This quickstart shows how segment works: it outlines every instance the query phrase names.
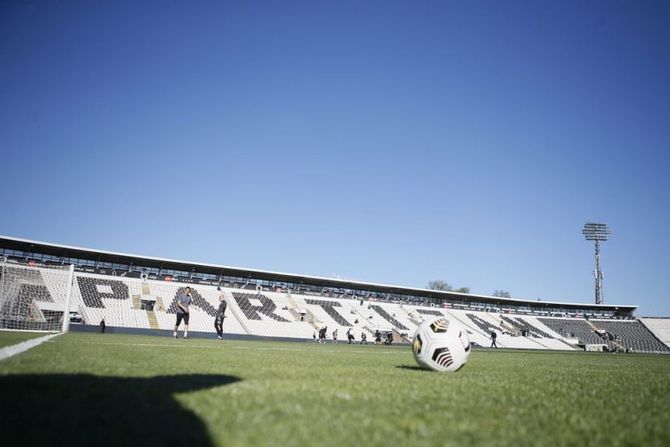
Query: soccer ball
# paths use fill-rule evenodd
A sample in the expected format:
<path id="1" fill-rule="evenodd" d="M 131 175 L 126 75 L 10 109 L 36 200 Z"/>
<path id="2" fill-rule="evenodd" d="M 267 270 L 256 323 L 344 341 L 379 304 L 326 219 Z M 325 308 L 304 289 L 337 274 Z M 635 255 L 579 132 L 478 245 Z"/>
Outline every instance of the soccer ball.
<path id="1" fill-rule="evenodd" d="M 469 338 L 466 330 L 457 320 L 444 316 L 427 319 L 419 325 L 413 339 L 412 348 L 415 359 L 420 366 L 433 370 L 455 372 L 464 366 L 468 359 L 471 347 Z"/>

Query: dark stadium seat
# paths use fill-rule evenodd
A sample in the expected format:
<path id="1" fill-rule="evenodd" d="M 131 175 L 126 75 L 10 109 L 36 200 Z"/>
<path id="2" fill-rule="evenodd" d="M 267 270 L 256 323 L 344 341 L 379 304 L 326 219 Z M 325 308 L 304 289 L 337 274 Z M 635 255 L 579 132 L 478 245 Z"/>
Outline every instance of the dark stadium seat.
<path id="1" fill-rule="evenodd" d="M 586 320 L 576 319 L 552 318 L 538 318 L 539 321 L 554 331 L 566 337 L 572 338 L 576 338 L 583 344 L 606 344 L 610 350 L 614 348 L 613 343 L 597 334 L 592 327 Z"/>
<path id="2" fill-rule="evenodd" d="M 371 304 L 369 307 L 380 315 L 385 319 L 391 323 L 392 323 L 395 328 L 406 331 L 410 329 L 401 323 L 380 306 Z"/>
<path id="3" fill-rule="evenodd" d="M 18 298 L 12 310 L 12 314 L 24 316 L 30 316 L 33 301 L 37 301 L 54 302 L 45 285 L 22 284 L 19 289 Z"/>
<path id="4" fill-rule="evenodd" d="M 624 348 L 639 352 L 670 352 L 669 348 L 659 340 L 639 321 L 598 321 L 591 322 L 598 328 L 614 336 L 614 341 L 624 346 Z"/>
<path id="5" fill-rule="evenodd" d="M 103 298 L 108 299 L 114 299 L 121 300 L 130 299 L 128 287 L 123 281 L 119 280 L 105 279 L 89 277 L 77 276 L 77 281 L 85 306 L 95 308 L 103 308 L 105 307 L 102 301 Z M 97 286 L 110 287 L 110 292 L 101 292 Z"/>
<path id="6" fill-rule="evenodd" d="M 494 324 L 489 323 L 475 315 L 470 313 L 466 313 L 466 316 L 474 323 L 483 331 L 487 334 L 495 331 L 496 332 L 500 331 L 499 327 L 492 325 Z"/>
<path id="7" fill-rule="evenodd" d="M 444 314 L 442 312 L 434 310 L 428 309 L 420 309 L 420 308 L 416 310 L 420 313 L 420 314 L 438 316 L 444 316 Z"/>
<path id="8" fill-rule="evenodd" d="M 22 319 L 29 319 L 33 309 L 33 302 L 36 301 L 53 303 L 54 301 L 48 289 L 44 283 L 41 273 L 37 270 L 29 269 L 20 269 L 20 275 L 6 275 L 3 277 L 0 271 L 0 281 L 2 281 L 2 286 L 3 294 L 6 298 L 0 311 L 3 317 L 17 318 Z M 16 278 L 20 276 L 20 280 Z"/>
<path id="9" fill-rule="evenodd" d="M 210 303 L 205 300 L 202 296 L 195 288 L 191 287 L 191 294 L 192 302 L 191 304 L 196 306 L 205 311 L 210 317 L 215 317 L 217 310 Z M 183 287 L 178 289 L 174 296 L 172 301 L 166 312 L 172 314 L 176 314 L 177 308 L 177 297 L 186 289 Z"/>
<path id="10" fill-rule="evenodd" d="M 548 338 L 553 339 L 553 336 L 538 328 L 527 321 L 517 318 L 509 316 L 501 315 L 501 319 L 509 324 L 510 324 L 524 332 L 526 336 L 530 336 L 534 338 Z"/>
<path id="11" fill-rule="evenodd" d="M 340 303 L 335 301 L 329 301 L 309 299 L 304 299 L 307 304 L 320 306 L 326 311 L 328 315 L 332 318 L 341 326 L 350 327 L 354 326 L 350 323 L 343 317 L 333 308 L 337 307 L 341 307 Z"/>
<path id="12" fill-rule="evenodd" d="M 248 320 L 262 320 L 260 314 L 265 315 L 278 322 L 288 322 L 290 321 L 274 313 L 277 306 L 272 300 L 265 296 L 260 294 L 245 293 L 239 292 L 232 292 L 233 295 L 238 305 Z M 252 299 L 260 300 L 261 306 L 255 306 L 249 301 Z"/>

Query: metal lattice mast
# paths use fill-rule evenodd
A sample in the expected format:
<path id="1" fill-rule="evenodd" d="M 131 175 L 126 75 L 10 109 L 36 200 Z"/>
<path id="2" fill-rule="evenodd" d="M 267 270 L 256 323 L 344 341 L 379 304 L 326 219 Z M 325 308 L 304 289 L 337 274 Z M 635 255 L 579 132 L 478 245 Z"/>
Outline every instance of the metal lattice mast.
<path id="1" fill-rule="evenodd" d="M 595 304 L 603 304 L 602 292 L 603 274 L 600 268 L 600 241 L 606 241 L 612 233 L 610 228 L 606 224 L 600 223 L 587 223 L 584 225 L 583 232 L 586 240 L 595 241 Z"/>

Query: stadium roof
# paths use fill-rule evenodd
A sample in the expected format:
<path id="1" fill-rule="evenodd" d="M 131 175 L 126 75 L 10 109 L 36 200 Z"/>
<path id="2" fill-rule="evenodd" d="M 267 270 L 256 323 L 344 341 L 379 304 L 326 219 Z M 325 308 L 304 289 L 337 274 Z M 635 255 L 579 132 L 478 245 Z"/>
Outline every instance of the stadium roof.
<path id="1" fill-rule="evenodd" d="M 539 301 L 442 291 L 349 280 L 269 271 L 152 257 L 99 250 L 49 243 L 5 236 L 0 235 L 0 248 L 18 250 L 28 253 L 37 253 L 61 257 L 70 257 L 90 260 L 98 262 L 109 262 L 148 267 L 248 278 L 254 280 L 265 280 L 309 285 L 333 288 L 360 289 L 375 292 L 417 296 L 439 299 L 461 300 L 465 302 L 474 301 L 500 306 L 524 306 L 536 309 L 559 307 L 579 311 L 617 311 L 631 314 L 638 306 L 632 305 L 612 305 L 550 301 Z"/>

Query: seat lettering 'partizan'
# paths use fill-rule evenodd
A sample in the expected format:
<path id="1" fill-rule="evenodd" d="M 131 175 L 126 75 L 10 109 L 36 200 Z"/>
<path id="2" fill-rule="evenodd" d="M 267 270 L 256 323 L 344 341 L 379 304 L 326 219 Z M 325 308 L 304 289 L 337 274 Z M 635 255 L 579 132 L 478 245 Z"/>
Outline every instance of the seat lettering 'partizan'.
<path id="1" fill-rule="evenodd" d="M 81 295 L 86 306 L 94 308 L 105 308 L 102 299 L 109 299 L 124 300 L 129 299 L 129 289 L 126 283 L 119 280 L 115 280 L 96 278 L 78 276 L 76 279 Z"/>
<path id="2" fill-rule="evenodd" d="M 262 320 L 259 314 L 267 316 L 276 321 L 283 322 L 290 322 L 290 321 L 274 313 L 276 309 L 276 304 L 266 296 L 259 294 L 253 294 L 233 292 L 233 295 L 238 305 L 248 320 Z M 251 299 L 259 301 L 261 305 L 255 305 L 251 303 Z"/>

